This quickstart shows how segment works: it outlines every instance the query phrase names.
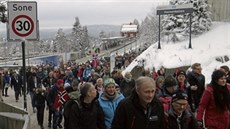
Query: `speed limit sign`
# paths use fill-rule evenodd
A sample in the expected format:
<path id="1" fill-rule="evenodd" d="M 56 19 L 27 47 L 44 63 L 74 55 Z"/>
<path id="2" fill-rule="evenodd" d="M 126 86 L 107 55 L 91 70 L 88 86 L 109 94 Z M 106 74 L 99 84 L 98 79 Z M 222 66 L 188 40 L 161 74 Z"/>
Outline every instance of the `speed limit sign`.
<path id="1" fill-rule="evenodd" d="M 8 29 L 7 36 L 8 40 L 20 40 L 24 39 L 29 40 L 38 40 L 38 31 L 37 8 L 37 2 L 35 1 L 8 1 L 8 26 L 7 24 Z"/>

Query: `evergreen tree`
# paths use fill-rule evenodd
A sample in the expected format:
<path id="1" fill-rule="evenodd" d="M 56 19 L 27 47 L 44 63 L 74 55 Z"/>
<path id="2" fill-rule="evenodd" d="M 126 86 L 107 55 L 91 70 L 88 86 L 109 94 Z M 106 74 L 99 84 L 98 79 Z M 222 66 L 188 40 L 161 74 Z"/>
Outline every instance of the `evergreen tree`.
<path id="1" fill-rule="evenodd" d="M 81 44 L 80 44 L 82 48 L 87 49 L 85 48 L 89 48 L 90 44 L 89 39 L 87 26 L 83 26 L 83 38 L 82 36 Z"/>
<path id="2" fill-rule="evenodd" d="M 99 34 L 99 38 L 102 39 L 102 38 L 106 38 L 106 34 L 105 31 L 102 30 Z"/>
<path id="3" fill-rule="evenodd" d="M 141 24 L 139 28 L 139 36 L 140 34 L 139 42 L 142 42 L 142 45 L 145 45 L 146 47 L 157 41 L 158 27 L 158 23 L 156 17 L 152 16 L 147 16 Z"/>
<path id="4" fill-rule="evenodd" d="M 208 6 L 207 0 L 171 0 L 170 3 L 170 5 L 179 5 L 193 3 L 193 7 L 194 11 L 191 15 L 192 15 L 192 34 L 194 35 L 198 35 L 204 32 L 209 30 L 211 25 L 211 18 L 209 8 L 209 4 Z M 163 30 L 163 35 L 168 41 L 172 41 L 174 42 L 183 40 L 187 38 L 188 38 L 189 32 L 189 28 L 190 22 L 189 17 L 190 19 L 190 14 L 186 14 L 180 15 L 170 14 L 172 15 L 165 15 L 163 19 L 162 18 Z"/>
<path id="5" fill-rule="evenodd" d="M 89 43 L 89 39 L 87 27 L 85 26 L 82 27 L 81 25 L 78 17 L 76 17 L 75 20 L 75 22 L 73 26 L 72 33 L 72 39 L 73 43 L 72 44 L 72 49 L 75 51 L 85 51 L 85 49 L 86 49 L 90 46 Z"/>
<path id="6" fill-rule="evenodd" d="M 83 33 L 83 30 L 78 17 L 76 17 L 75 20 L 75 22 L 72 29 L 72 42 L 73 40 L 71 47 L 72 45 L 72 49 L 75 51 L 77 51 L 81 50 L 81 47 L 80 46 Z"/>
<path id="7" fill-rule="evenodd" d="M 211 19 L 211 15 L 210 8 L 208 4 L 208 0 L 193 0 L 193 4 L 194 12 L 192 15 L 193 19 L 192 20 L 192 32 L 194 35 L 198 35 L 206 31 L 209 31 L 210 29 L 212 20 Z"/>
<path id="8" fill-rule="evenodd" d="M 64 53 L 62 52 L 66 52 L 67 43 L 66 45 L 67 41 L 67 39 L 64 32 L 63 33 L 63 29 L 59 28 L 61 29 L 58 29 L 55 40 L 54 41 L 56 48 L 57 52 Z"/>
<path id="9" fill-rule="evenodd" d="M 139 25 L 139 23 L 137 19 L 134 19 L 133 24 L 137 25 L 138 27 Z"/>

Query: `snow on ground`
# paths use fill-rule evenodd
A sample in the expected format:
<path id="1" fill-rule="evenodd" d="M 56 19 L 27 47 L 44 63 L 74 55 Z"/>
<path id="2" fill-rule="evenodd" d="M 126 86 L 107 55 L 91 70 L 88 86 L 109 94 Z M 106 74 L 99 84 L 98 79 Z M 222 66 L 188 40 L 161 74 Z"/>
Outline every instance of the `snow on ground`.
<path id="1" fill-rule="evenodd" d="M 230 23 L 214 22 L 212 26 L 211 30 L 201 35 L 196 37 L 192 37 L 192 49 L 188 49 L 189 41 L 185 41 L 176 43 L 172 43 L 161 42 L 161 49 L 157 49 L 158 43 L 156 43 L 151 46 L 134 60 L 125 70 L 124 72 L 132 70 L 136 65 L 141 65 L 137 62 L 142 62 L 142 60 L 146 60 L 144 62 L 145 69 L 152 69 L 154 66 L 156 70 L 163 66 L 167 68 L 176 68 L 182 66 L 187 66 L 191 65 L 196 62 L 201 63 L 203 70 L 202 71 L 206 78 L 206 83 L 210 83 L 211 74 L 214 69 L 218 68 L 222 65 L 228 65 L 230 68 L 230 61 L 223 63 L 216 61 L 216 57 L 221 57 L 226 56 L 230 57 Z"/>

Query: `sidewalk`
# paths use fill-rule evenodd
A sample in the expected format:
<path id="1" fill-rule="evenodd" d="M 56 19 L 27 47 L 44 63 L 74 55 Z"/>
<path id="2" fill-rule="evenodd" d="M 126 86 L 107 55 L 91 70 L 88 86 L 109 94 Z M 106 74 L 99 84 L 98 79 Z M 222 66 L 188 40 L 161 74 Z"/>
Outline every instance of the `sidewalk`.
<path id="1" fill-rule="evenodd" d="M 18 107 L 24 109 L 24 99 L 23 101 L 24 97 L 23 96 L 19 97 L 19 101 L 17 102 L 16 103 L 13 89 L 9 88 L 8 91 L 8 93 L 9 97 L 7 97 L 3 96 L 3 99 L 5 103 Z M 39 127 L 36 117 L 36 113 L 33 113 L 32 107 L 31 104 L 31 99 L 29 93 L 27 96 L 27 108 L 29 113 L 30 119 L 30 129 L 40 129 L 40 125 Z M 51 129 L 49 128 L 48 127 L 48 110 L 45 110 L 44 117 L 44 125 L 45 129 Z"/>

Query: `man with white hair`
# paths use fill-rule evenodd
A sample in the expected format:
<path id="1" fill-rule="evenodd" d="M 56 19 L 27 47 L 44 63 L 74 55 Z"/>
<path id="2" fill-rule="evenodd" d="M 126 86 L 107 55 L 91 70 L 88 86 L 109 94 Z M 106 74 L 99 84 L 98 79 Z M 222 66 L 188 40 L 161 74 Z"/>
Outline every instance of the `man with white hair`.
<path id="1" fill-rule="evenodd" d="M 155 82 L 152 78 L 148 77 L 144 77 L 142 76 L 137 79 L 135 83 L 135 88 L 130 96 L 125 99 L 121 101 L 116 109 L 115 115 L 112 124 L 112 128 L 110 129 L 143 129 L 141 128 L 148 129 L 165 129 L 165 126 L 164 111 L 162 103 L 155 96 L 156 86 Z"/>

